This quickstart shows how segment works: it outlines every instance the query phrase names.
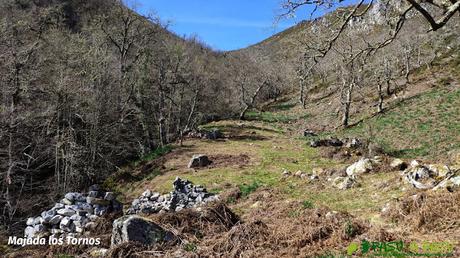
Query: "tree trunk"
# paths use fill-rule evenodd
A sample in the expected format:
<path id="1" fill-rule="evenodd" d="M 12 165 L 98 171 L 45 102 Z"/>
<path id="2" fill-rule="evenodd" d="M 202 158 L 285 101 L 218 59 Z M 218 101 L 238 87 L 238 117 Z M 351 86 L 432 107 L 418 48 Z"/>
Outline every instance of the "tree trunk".
<path id="1" fill-rule="evenodd" d="M 382 86 L 380 83 L 377 84 L 378 88 L 379 99 L 378 106 L 378 113 L 384 112 L 383 111 L 384 95 L 383 93 Z"/>
<path id="2" fill-rule="evenodd" d="M 349 123 L 349 117 L 351 104 L 352 98 L 352 93 L 354 86 L 354 82 L 351 82 L 348 86 L 346 90 L 346 95 L 345 100 L 343 103 L 343 107 L 342 126 L 344 127 L 348 127 Z"/>

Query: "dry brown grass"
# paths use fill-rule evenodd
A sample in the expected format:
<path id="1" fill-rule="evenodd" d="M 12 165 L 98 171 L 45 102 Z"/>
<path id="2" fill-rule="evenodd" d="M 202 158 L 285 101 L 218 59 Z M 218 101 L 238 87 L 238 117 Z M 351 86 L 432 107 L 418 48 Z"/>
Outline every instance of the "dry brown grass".
<path id="1" fill-rule="evenodd" d="M 449 232 L 453 232 L 458 231 L 460 224 L 460 192 L 451 193 L 446 191 L 441 193 L 437 192 L 424 192 L 409 196 L 392 205 L 386 216 L 411 232 L 419 232 L 425 234 L 438 233 L 442 233 L 449 237 Z"/>

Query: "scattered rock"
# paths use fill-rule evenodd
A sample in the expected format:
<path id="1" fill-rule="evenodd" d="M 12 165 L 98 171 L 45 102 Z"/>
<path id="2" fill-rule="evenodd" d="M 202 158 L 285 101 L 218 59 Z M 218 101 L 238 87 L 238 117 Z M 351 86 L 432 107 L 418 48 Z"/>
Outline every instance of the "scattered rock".
<path id="1" fill-rule="evenodd" d="M 314 137 L 318 135 L 312 130 L 307 129 L 303 131 L 303 136 L 306 137 Z"/>
<path id="2" fill-rule="evenodd" d="M 193 156 L 188 165 L 188 168 L 196 168 L 203 167 L 207 166 L 211 164 L 211 162 L 208 157 L 208 156 L 202 154 L 198 154 Z"/>
<path id="3" fill-rule="evenodd" d="M 327 146 L 339 147 L 343 146 L 344 143 L 340 140 L 336 138 L 332 138 L 330 139 L 313 140 L 310 142 L 310 146 L 315 148 L 318 147 L 329 147 Z"/>
<path id="4" fill-rule="evenodd" d="M 131 242 L 135 242 L 139 243 L 143 245 L 152 245 L 174 240 L 175 236 L 158 225 L 153 222 L 141 217 L 132 215 L 130 216 L 124 216 L 118 219 L 113 222 L 113 227 L 111 239 L 111 247 L 122 243 Z"/>
<path id="5" fill-rule="evenodd" d="M 403 172 L 403 176 L 405 180 L 416 188 L 421 189 L 430 189 L 436 186 L 438 181 L 434 178 L 437 176 L 436 172 L 432 171 L 427 167 L 420 164 L 420 162 L 414 160 L 413 162 L 412 160 L 410 167 Z"/>
<path id="6" fill-rule="evenodd" d="M 224 138 L 224 134 L 218 129 L 214 128 L 210 130 L 196 130 L 188 132 L 187 136 L 190 138 L 207 139 L 211 140 L 215 140 L 219 139 Z"/>
<path id="7" fill-rule="evenodd" d="M 179 211 L 186 208 L 191 208 L 209 202 L 217 200 L 218 196 L 208 193 L 205 188 L 199 185 L 193 185 L 190 181 L 177 178 L 176 179 L 173 184 L 174 190 L 168 194 L 164 195 L 160 195 L 160 193 L 146 191 L 137 199 L 133 200 L 132 205 L 127 211 L 127 214 L 136 214 L 141 213 L 146 214 L 150 214 L 162 212 L 168 212 Z"/>
<path id="8" fill-rule="evenodd" d="M 333 180 L 333 185 L 341 190 L 345 190 L 354 187 L 359 186 L 359 184 L 356 180 L 355 178 L 349 176 L 347 177 L 338 177 Z"/>
<path id="9" fill-rule="evenodd" d="M 356 138 L 352 138 L 350 139 L 344 139 L 343 141 L 345 145 L 345 147 L 355 149 L 360 147 L 363 146 L 363 142 L 360 139 Z"/>
<path id="10" fill-rule="evenodd" d="M 212 131 L 206 132 L 204 137 L 207 139 L 214 140 L 223 138 L 223 133 L 219 130 L 214 128 L 214 129 L 210 130 Z"/>
<path id="11" fill-rule="evenodd" d="M 289 170 L 284 169 L 282 173 L 282 177 L 285 178 L 289 177 L 290 175 L 291 177 L 291 172 L 287 171 Z"/>
<path id="12" fill-rule="evenodd" d="M 395 159 L 391 162 L 390 166 L 391 168 L 396 169 L 401 171 L 405 170 L 408 166 L 406 162 L 400 159 Z"/>
<path id="13" fill-rule="evenodd" d="M 369 172 L 370 171 L 373 169 L 373 161 L 369 159 L 363 158 L 357 162 L 348 167 L 346 170 L 347 175 L 350 176 L 358 175 Z"/>

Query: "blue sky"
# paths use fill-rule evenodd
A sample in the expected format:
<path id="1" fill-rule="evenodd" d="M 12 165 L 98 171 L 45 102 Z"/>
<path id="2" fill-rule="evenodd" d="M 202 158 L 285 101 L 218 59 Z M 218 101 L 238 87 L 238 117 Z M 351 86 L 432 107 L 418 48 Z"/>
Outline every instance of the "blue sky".
<path id="1" fill-rule="evenodd" d="M 274 27 L 275 16 L 281 12 L 280 7 L 280 0 L 137 0 L 139 5 L 137 9 L 142 13 L 146 13 L 153 10 L 159 15 L 161 19 L 171 21 L 172 23 L 169 29 L 181 36 L 187 35 L 188 36 L 196 35 L 208 45 L 217 50 L 233 50 L 243 48 L 261 41 L 276 33 L 296 24 L 301 19 L 297 18 L 282 21 Z"/>

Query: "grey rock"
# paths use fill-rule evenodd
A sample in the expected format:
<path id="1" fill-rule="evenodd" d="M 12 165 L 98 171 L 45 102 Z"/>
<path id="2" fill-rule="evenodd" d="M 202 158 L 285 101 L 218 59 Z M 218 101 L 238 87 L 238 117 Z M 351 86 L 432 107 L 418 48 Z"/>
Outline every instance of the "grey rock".
<path id="1" fill-rule="evenodd" d="M 308 130 L 304 130 L 303 132 L 303 136 L 306 137 L 314 137 L 318 135 L 312 130 L 306 129 Z"/>
<path id="2" fill-rule="evenodd" d="M 35 218 L 31 217 L 27 219 L 26 224 L 28 226 L 32 226 L 36 224 L 34 224 Z"/>
<path id="3" fill-rule="evenodd" d="M 372 170 L 373 168 L 373 162 L 369 159 L 367 159 L 363 158 L 348 167 L 347 166 L 346 172 L 348 176 L 360 175 L 361 174 L 366 173 Z"/>
<path id="4" fill-rule="evenodd" d="M 94 222 L 98 220 L 100 218 L 96 215 L 89 215 L 88 218 L 90 221 Z"/>
<path id="5" fill-rule="evenodd" d="M 150 221 L 140 217 L 136 216 L 123 216 L 113 222 L 113 229 L 111 239 L 111 245 L 115 246 L 122 243 L 131 242 L 136 242 L 145 245 L 154 245 L 173 240 L 174 236 L 172 233 L 165 230 L 158 225 Z"/>
<path id="6" fill-rule="evenodd" d="M 72 201 L 67 199 L 68 198 L 63 198 L 60 202 L 65 205 L 71 205 L 74 203 Z"/>
<path id="7" fill-rule="evenodd" d="M 65 199 L 66 199 L 72 202 L 81 201 L 83 199 L 84 201 L 84 199 L 82 195 L 82 194 L 74 192 L 70 192 L 72 193 L 68 193 L 65 195 Z"/>
<path id="8" fill-rule="evenodd" d="M 55 210 L 61 209 L 65 207 L 65 205 L 61 203 L 56 203 L 52 209 Z"/>
<path id="9" fill-rule="evenodd" d="M 64 217 L 60 215 L 56 215 L 54 216 L 50 219 L 49 224 L 53 225 L 57 225 L 60 224 L 60 223 L 63 218 Z"/>
<path id="10" fill-rule="evenodd" d="M 25 229 L 24 234 L 26 238 L 31 238 L 35 237 L 35 234 L 36 232 L 33 226 L 27 226 Z"/>
<path id="11" fill-rule="evenodd" d="M 111 201 L 115 199 L 115 194 L 112 192 L 106 192 L 104 198 L 106 200 Z"/>
<path id="12" fill-rule="evenodd" d="M 34 229 L 35 233 L 41 233 L 45 232 L 45 228 L 46 229 L 44 225 L 42 224 L 38 224 L 34 226 Z"/>
<path id="13" fill-rule="evenodd" d="M 207 139 L 214 140 L 223 138 L 223 133 L 219 130 L 214 128 L 214 129 L 210 130 L 212 131 L 205 132 L 203 136 Z"/>
<path id="14" fill-rule="evenodd" d="M 141 196 L 147 198 L 149 198 L 152 194 L 153 193 L 149 190 L 147 190 L 143 192 Z"/>
<path id="15" fill-rule="evenodd" d="M 71 216 L 75 214 L 76 212 L 75 210 L 69 209 L 68 208 L 64 208 L 64 209 L 57 210 L 57 214 L 64 216 Z"/>
<path id="16" fill-rule="evenodd" d="M 97 205 L 107 206 L 110 205 L 110 201 L 100 198 L 88 197 L 87 197 L 86 200 L 88 204 Z"/>
<path id="17" fill-rule="evenodd" d="M 66 227 L 70 226 L 71 222 L 71 219 L 67 217 L 66 217 L 62 218 L 62 219 L 60 223 L 61 228 L 62 227 Z"/>
<path id="18" fill-rule="evenodd" d="M 401 171 L 406 169 L 408 167 L 407 163 L 400 159 L 395 159 L 391 162 L 390 167 L 394 169 L 401 170 Z"/>
<path id="19" fill-rule="evenodd" d="M 87 195 L 87 197 L 90 197 L 97 198 L 98 194 L 98 192 L 96 191 L 89 191 Z"/>
<path id="20" fill-rule="evenodd" d="M 56 234 L 54 235 L 62 234 L 64 231 L 60 229 L 56 228 L 52 228 L 50 232 L 52 233 L 50 234 Z"/>
<path id="21" fill-rule="evenodd" d="M 88 188 L 89 193 L 91 191 L 96 191 L 97 192 L 101 190 L 100 186 L 96 184 L 91 186 Z"/>
<path id="22" fill-rule="evenodd" d="M 205 167 L 211 164 L 211 162 L 207 156 L 203 154 L 198 154 L 193 156 L 188 165 L 188 168 L 196 168 Z"/>
<path id="23" fill-rule="evenodd" d="M 334 179 L 333 184 L 333 185 L 341 190 L 345 190 L 356 186 L 359 186 L 359 183 L 354 178 L 350 177 L 338 177 Z"/>

